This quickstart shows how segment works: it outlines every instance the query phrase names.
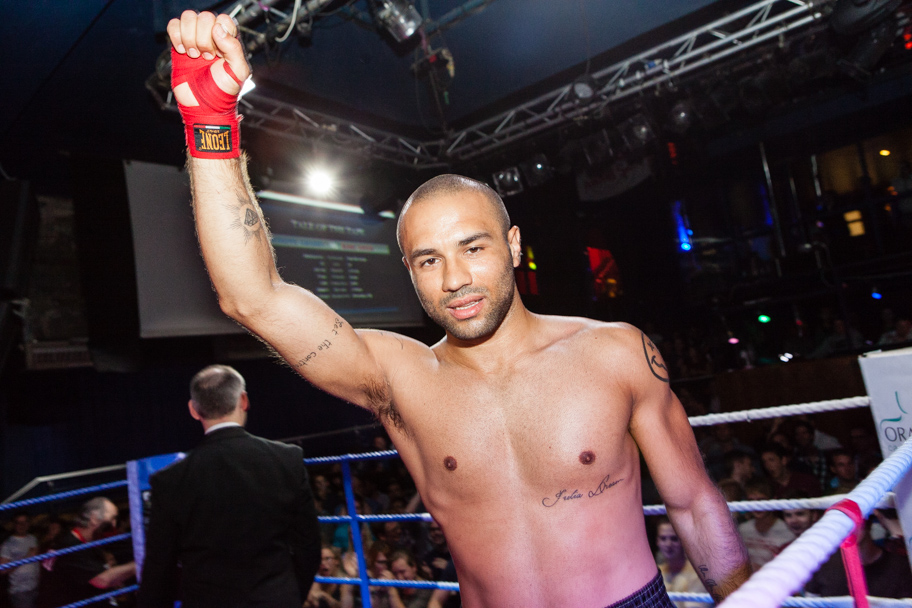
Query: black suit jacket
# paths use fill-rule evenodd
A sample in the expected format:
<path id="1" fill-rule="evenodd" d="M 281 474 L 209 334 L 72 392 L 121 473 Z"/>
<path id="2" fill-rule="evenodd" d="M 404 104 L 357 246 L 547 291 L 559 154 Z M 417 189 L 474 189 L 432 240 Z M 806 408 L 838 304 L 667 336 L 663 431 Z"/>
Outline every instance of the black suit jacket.
<path id="1" fill-rule="evenodd" d="M 234 607 L 299 608 L 307 595 L 320 562 L 320 537 L 315 507 L 301 448 L 255 437 L 240 427 L 228 427 L 211 432 L 186 458 L 151 476 L 151 509 L 138 605 L 153 608 L 172 606 L 175 599 L 181 599 L 186 608 L 229 608 Z"/>

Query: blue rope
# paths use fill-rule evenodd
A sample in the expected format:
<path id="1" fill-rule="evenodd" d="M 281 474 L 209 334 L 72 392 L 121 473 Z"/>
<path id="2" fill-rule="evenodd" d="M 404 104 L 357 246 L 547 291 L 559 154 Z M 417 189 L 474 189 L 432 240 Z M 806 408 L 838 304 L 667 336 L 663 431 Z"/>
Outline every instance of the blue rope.
<path id="1" fill-rule="evenodd" d="M 408 514 L 387 514 L 365 515 L 356 515 L 355 520 L 362 522 L 397 521 L 419 521 L 430 522 L 434 520 L 429 513 L 410 513 Z M 325 523 L 350 523 L 352 517 L 345 515 L 338 516 L 319 516 L 319 521 Z"/>
<path id="2" fill-rule="evenodd" d="M 414 581 L 391 579 L 368 579 L 369 585 L 376 586 L 410 588 L 435 589 L 442 589 L 459 592 L 459 586 L 457 582 L 437 581 Z M 336 584 L 357 585 L 361 583 L 361 579 L 357 578 L 328 577 L 316 576 L 314 580 L 319 583 L 332 584 Z"/>
<path id="3" fill-rule="evenodd" d="M 139 585 L 133 585 L 125 587 L 100 595 L 78 601 L 59 607 L 60 608 L 80 608 L 87 605 L 129 593 L 133 592 L 139 589 Z"/>
<path id="4" fill-rule="evenodd" d="M 128 485 L 127 480 L 122 480 L 68 491 L 55 494 L 46 495 L 41 497 L 32 498 L 0 505 L 0 512 L 46 502 L 66 499 L 71 497 L 123 487 Z"/>
<path id="5" fill-rule="evenodd" d="M 10 562 L 0 565 L 0 572 L 27 564 L 58 556 L 76 552 L 125 540 L 131 537 L 131 532 L 122 534 L 95 541 L 88 542 L 58 550 L 54 550 L 46 553 Z"/>
<path id="6" fill-rule="evenodd" d="M 309 465 L 314 464 L 321 464 L 343 462 L 350 461 L 371 460 L 392 458 L 398 456 L 398 451 L 394 450 L 388 450 L 384 451 L 372 452 L 356 454 L 347 454 L 338 456 L 322 457 L 304 458 L 304 463 Z"/>

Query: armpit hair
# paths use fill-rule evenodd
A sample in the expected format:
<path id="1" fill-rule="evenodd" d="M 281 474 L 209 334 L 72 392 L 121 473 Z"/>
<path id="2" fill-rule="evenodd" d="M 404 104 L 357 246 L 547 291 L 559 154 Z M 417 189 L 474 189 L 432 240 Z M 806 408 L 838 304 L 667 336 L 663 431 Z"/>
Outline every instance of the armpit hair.
<path id="1" fill-rule="evenodd" d="M 393 402 L 391 392 L 389 386 L 384 381 L 378 380 L 372 380 L 360 387 L 368 398 L 369 407 L 384 425 L 388 424 L 407 435 L 408 431 L 400 413 Z"/>

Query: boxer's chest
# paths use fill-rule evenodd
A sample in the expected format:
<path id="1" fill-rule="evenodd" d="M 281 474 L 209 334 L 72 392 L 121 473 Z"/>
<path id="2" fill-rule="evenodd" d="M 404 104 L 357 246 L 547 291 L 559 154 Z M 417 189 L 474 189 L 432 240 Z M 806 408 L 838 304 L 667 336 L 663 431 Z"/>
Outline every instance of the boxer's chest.
<path id="1" fill-rule="evenodd" d="M 629 397 L 621 387 L 612 384 L 607 375 L 576 360 L 544 356 L 515 367 L 507 374 L 484 374 L 458 369 L 444 371 L 424 393 L 420 404 L 410 404 L 402 416 L 412 435 L 402 453 L 407 460 L 419 460 L 426 487 L 422 495 L 427 500 L 474 502 L 497 499 L 506 495 L 526 501 L 559 500 L 572 501 L 598 490 L 605 478 L 628 468 L 632 444 L 628 432 L 630 409 Z"/>

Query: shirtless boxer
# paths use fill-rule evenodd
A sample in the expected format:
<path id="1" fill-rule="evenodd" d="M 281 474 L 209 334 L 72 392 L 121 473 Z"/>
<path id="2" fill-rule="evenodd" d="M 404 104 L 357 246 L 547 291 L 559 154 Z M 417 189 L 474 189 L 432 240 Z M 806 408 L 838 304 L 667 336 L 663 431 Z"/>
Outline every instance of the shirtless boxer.
<path id="1" fill-rule="evenodd" d="M 484 184 L 456 176 L 439 176 L 417 189 L 399 217 L 398 236 L 406 266 L 425 311 L 446 330 L 446 337 L 433 347 L 387 331 L 355 330 L 313 293 L 280 279 L 261 211 L 247 181 L 244 158 L 201 158 L 193 147 L 192 126 L 188 130 L 193 199 L 201 249 L 223 310 L 270 345 L 304 378 L 331 394 L 374 412 L 387 428 L 428 509 L 445 533 L 457 571 L 463 604 L 468 608 L 601 608 L 633 596 L 637 606 L 669 606 L 647 539 L 641 500 L 639 456 L 642 452 L 690 559 L 713 597 L 725 597 L 750 575 L 747 556 L 723 498 L 708 479 L 683 408 L 669 388 L 667 372 L 659 352 L 642 333 L 628 325 L 532 314 L 522 304 L 512 277 L 520 258 L 520 231 L 512 226 L 500 198 Z M 191 59 L 206 67 L 222 93 L 235 95 L 250 71 L 230 17 L 188 11 L 169 23 L 168 30 L 182 71 Z M 191 85 L 175 80 L 175 98 L 186 107 L 198 105 Z M 225 59 L 236 77 L 225 73 Z"/>

